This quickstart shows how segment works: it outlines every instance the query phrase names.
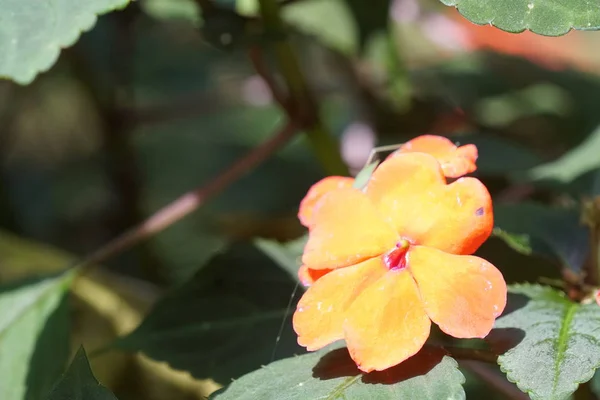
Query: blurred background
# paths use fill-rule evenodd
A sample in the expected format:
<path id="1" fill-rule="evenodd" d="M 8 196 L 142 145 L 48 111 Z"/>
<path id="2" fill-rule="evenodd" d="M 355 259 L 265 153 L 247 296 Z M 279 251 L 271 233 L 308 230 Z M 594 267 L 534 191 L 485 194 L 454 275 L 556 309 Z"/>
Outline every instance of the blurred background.
<path id="1" fill-rule="evenodd" d="M 257 32 L 257 6 L 254 0 L 221 1 L 209 18 L 203 17 L 194 0 L 137 0 L 122 11 L 102 16 L 76 45 L 63 51 L 57 64 L 26 87 L 0 80 L 0 282 L 65 268 L 186 192 L 207 184 L 232 163 L 275 134 L 287 118 L 247 56 L 250 46 L 264 47 L 264 62 L 273 72 L 278 70 L 267 43 Z M 424 133 L 442 134 L 460 143 L 476 143 L 480 152 L 478 176 L 488 185 L 498 203 L 497 224 L 513 226 L 532 214 L 529 209 L 511 210 L 511 204 L 526 201 L 562 207 L 580 240 L 577 212 L 568 211 L 584 197 L 596 195 L 600 185 L 595 169 L 600 167 L 600 78 L 600 36 L 593 32 L 573 32 L 558 38 L 506 33 L 489 26 L 476 26 L 436 0 L 286 0 L 281 12 L 327 127 L 339 141 L 342 157 L 353 174 L 362 168 L 373 147 L 399 143 Z M 209 333 L 198 333 L 192 345 L 169 336 L 143 348 L 149 357 L 136 352 L 110 351 L 91 357 L 96 376 L 122 399 L 196 399 L 273 359 L 299 353 L 288 319 L 279 331 L 288 303 L 301 294 L 292 271 L 281 268 L 281 256 L 295 266 L 305 232 L 296 218 L 298 204 L 310 186 L 326 174 L 304 136 L 299 134 L 283 149 L 225 189 L 198 211 L 138 246 L 106 261 L 103 266 L 77 281 L 72 295 L 73 348 L 83 342 L 89 351 L 100 348 L 135 328 L 160 297 L 177 287 L 178 298 L 166 310 L 181 309 L 182 321 L 160 322 L 166 326 L 238 316 L 258 310 L 272 315 L 246 332 L 230 332 L 219 325 Z M 582 239 L 556 257 L 526 257 L 499 238 L 493 238 L 479 251 L 501 269 L 509 281 L 560 277 L 565 263 L 577 270 L 585 259 L 587 243 Z M 469 391 L 485 385 L 474 379 Z"/>

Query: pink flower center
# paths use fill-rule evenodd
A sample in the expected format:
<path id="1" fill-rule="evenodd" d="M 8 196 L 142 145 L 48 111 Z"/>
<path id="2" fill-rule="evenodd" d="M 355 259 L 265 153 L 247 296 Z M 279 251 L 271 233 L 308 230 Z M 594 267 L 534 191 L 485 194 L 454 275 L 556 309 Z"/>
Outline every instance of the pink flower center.
<path id="1" fill-rule="evenodd" d="M 406 254 L 410 246 L 410 244 L 406 239 L 402 239 L 397 242 L 395 248 L 383 255 L 383 259 L 384 263 L 389 270 L 400 270 L 406 268 Z"/>

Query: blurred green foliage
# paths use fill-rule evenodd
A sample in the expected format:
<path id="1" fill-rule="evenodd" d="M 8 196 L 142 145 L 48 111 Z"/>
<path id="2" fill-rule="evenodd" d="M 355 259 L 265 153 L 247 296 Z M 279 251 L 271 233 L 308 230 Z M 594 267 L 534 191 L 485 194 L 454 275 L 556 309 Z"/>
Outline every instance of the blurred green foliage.
<path id="1" fill-rule="evenodd" d="M 257 0 L 140 0 L 106 15 L 125 1 L 95 0 L 85 7 L 65 0 L 56 11 L 52 30 L 41 9 L 22 2 L 14 20 L 0 15 L 0 74 L 24 84 L 54 63 L 58 49 L 78 42 L 61 53 L 54 67 L 26 87 L 0 80 L 0 320 L 0 398 L 10 400 L 43 400 L 57 383 L 49 399 L 71 398 L 77 390 L 93 390 L 84 398 L 112 399 L 109 389 L 120 399 L 198 399 L 239 378 L 213 398 L 241 398 L 250 387 L 267 396 L 321 396 L 340 390 L 348 398 L 412 392 L 452 395 L 456 398 L 493 398 L 488 385 L 511 385 L 496 367 L 489 376 L 435 349 L 415 357 L 412 372 L 399 367 L 396 381 L 376 384 L 360 375 L 343 350 L 330 349 L 302 356 L 289 320 L 303 289 L 296 278 L 307 233 L 296 218 L 299 201 L 324 172 L 302 131 L 283 147 L 222 189 L 190 216 L 99 266 L 86 266 L 73 282 L 72 268 L 88 254 L 185 193 L 210 184 L 240 158 L 256 150 L 290 119 L 289 110 L 278 102 L 249 57 L 258 49 L 263 68 L 283 88 L 273 40 L 287 39 L 296 53 L 327 128 L 339 142 L 343 157 L 353 174 L 361 170 L 373 146 L 399 143 L 423 133 L 443 134 L 462 144 L 475 143 L 479 151 L 477 176 L 489 189 L 495 201 L 495 235 L 476 252 L 502 270 L 507 282 L 552 283 L 576 300 L 547 301 L 532 295 L 530 304 L 499 321 L 499 328 L 526 331 L 528 339 L 501 360 L 500 365 L 521 388 L 540 398 L 565 398 L 594 373 L 598 362 L 581 363 L 581 337 L 597 338 L 578 314 L 568 322 L 563 310 L 591 309 L 589 266 L 592 258 L 588 225 L 582 224 L 582 201 L 600 195 L 600 129 L 597 36 L 573 33 L 556 45 L 532 35 L 505 35 L 469 24 L 437 1 L 280 0 L 286 31 L 283 39 L 266 36 Z M 549 15 L 554 1 L 511 8 L 509 2 L 468 1 L 451 3 L 469 18 L 480 24 L 502 8 L 495 25 L 516 32 L 527 26 L 543 34 L 564 34 L 566 20 L 577 28 L 596 27 L 593 19 L 579 23 L 588 6 L 574 2 L 569 12 Z M 549 351 L 537 360 L 531 349 L 545 340 L 563 342 L 576 341 L 573 360 Z M 536 320 L 533 305 L 553 315 L 552 326 L 567 326 L 572 337 L 531 328 L 524 322 Z M 538 367 L 527 361 L 541 362 L 556 377 L 553 397 L 545 396 L 546 379 L 529 386 L 522 381 Z M 558 358 L 581 369 L 563 375 Z M 80 344 L 84 343 L 97 378 L 109 388 L 99 387 Z M 103 271 L 104 280 L 89 271 Z M 0 0 L 0 10 L 12 2 Z"/>

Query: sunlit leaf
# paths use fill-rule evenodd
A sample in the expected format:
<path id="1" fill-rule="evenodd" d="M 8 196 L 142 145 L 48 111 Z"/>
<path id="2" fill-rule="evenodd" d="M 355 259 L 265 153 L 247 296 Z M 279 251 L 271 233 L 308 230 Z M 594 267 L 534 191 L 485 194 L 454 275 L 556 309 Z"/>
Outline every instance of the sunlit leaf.
<path id="1" fill-rule="evenodd" d="M 254 400 L 331 399 L 372 399 L 385 400 L 408 399 L 431 400 L 448 399 L 452 400 L 465 399 L 465 393 L 462 386 L 465 380 L 458 368 L 456 361 L 439 349 L 425 348 L 416 355 L 398 366 L 382 372 L 362 374 L 350 358 L 345 348 L 330 350 L 326 348 L 318 352 L 283 360 L 270 364 L 235 381 L 227 387 L 211 396 L 211 400 Z"/>
<path id="2" fill-rule="evenodd" d="M 600 154 L 600 128 L 598 128 L 587 137 L 582 143 L 575 147 L 559 158 L 551 162 L 539 166 L 529 171 L 528 177 L 535 181 L 553 180 L 564 184 L 565 183 L 573 182 L 578 178 L 590 172 L 600 168 L 600 157 L 597 156 Z"/>
<path id="3" fill-rule="evenodd" d="M 69 350 L 69 320 L 66 296 L 72 274 L 65 273 L 50 277 L 13 283 L 0 287 L 0 377 L 0 398 L 13 400 L 38 399 L 45 397 L 61 373 L 67 362 Z"/>
<path id="4" fill-rule="evenodd" d="M 21 84 L 29 84 L 37 74 L 50 68 L 58 58 L 61 48 L 69 47 L 75 43 L 83 31 L 87 31 L 93 27 L 98 15 L 123 7 L 128 4 L 128 0 L 67 0 L 59 1 L 19 0 L 0 0 L 0 77 L 6 77 L 12 79 Z"/>
<path id="5" fill-rule="evenodd" d="M 89 363 L 85 350 L 81 347 L 76 354 L 67 371 L 57 383 L 46 400 L 117 400 L 117 398 L 106 388 L 100 384 L 94 376 Z"/>
<path id="6" fill-rule="evenodd" d="M 571 29 L 585 30 L 600 29 L 600 15 L 596 4 L 583 0 L 571 0 L 566 2 L 558 0 L 503 0 L 499 1 L 489 0 L 441 0 L 445 5 L 457 7 L 460 13 L 472 22 L 482 25 L 490 24 L 505 31 L 518 33 L 527 30 L 546 36 L 558 36 L 566 34 Z"/>
<path id="7" fill-rule="evenodd" d="M 591 379 L 595 371 L 600 365 L 600 333 L 597 326 L 600 321 L 600 307 L 595 303 L 584 305 L 572 302 L 562 294 L 550 288 L 537 285 L 515 285 L 510 290 L 509 310 L 497 321 L 494 329 L 487 340 L 505 354 L 498 357 L 498 363 L 510 381 L 514 382 L 534 400 L 551 399 L 557 400 L 566 399 L 577 389 L 578 385 Z"/>
<path id="8" fill-rule="evenodd" d="M 191 22 L 198 25 L 200 21 L 200 14 L 197 6 L 193 0 L 146 0 L 140 2 L 140 5 L 147 14 L 157 19 L 170 20 L 182 20 Z"/>

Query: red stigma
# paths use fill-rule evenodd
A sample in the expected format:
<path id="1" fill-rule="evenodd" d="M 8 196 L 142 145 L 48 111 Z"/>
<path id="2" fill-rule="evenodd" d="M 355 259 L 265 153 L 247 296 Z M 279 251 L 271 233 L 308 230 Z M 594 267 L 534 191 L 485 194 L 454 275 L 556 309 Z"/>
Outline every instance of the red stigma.
<path id="1" fill-rule="evenodd" d="M 389 270 L 398 270 L 406 268 L 406 258 L 405 256 L 410 246 L 410 244 L 407 240 L 403 239 L 396 243 L 396 247 L 384 255 L 383 258 L 384 263 Z"/>

